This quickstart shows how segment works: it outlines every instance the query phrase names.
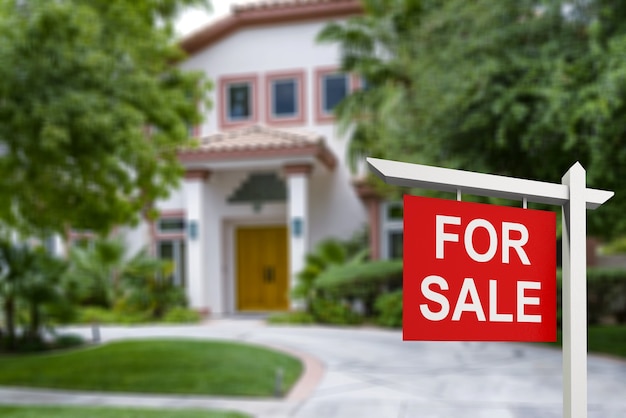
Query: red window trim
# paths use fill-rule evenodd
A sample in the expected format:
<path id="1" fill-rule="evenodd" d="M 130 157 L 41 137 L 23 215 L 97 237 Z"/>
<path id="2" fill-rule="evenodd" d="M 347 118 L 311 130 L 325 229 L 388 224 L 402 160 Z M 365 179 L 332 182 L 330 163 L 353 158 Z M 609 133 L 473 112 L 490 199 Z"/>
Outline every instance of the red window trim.
<path id="1" fill-rule="evenodd" d="M 185 210 L 181 209 L 177 209 L 173 210 L 162 210 L 157 220 L 151 223 L 151 233 L 154 242 L 168 240 L 184 240 L 186 236 L 186 231 L 179 232 L 173 233 L 169 232 L 160 232 L 158 229 L 158 222 L 162 219 L 171 219 L 180 218 L 184 220 L 186 219 L 186 214 Z"/>
<path id="2" fill-rule="evenodd" d="M 259 97 L 258 90 L 258 82 L 259 76 L 256 74 L 243 74 L 243 75 L 220 77 L 219 82 L 218 100 L 219 106 L 219 120 L 220 128 L 223 129 L 236 128 L 256 123 L 259 117 L 258 102 Z M 251 114 L 250 118 L 243 120 L 232 121 L 228 119 L 227 87 L 232 84 L 236 84 L 237 83 L 249 83 L 251 87 L 251 95 L 250 100 L 251 110 Z"/>
<path id="3" fill-rule="evenodd" d="M 305 69 L 295 69 L 297 70 L 280 71 L 268 73 L 265 77 L 266 114 L 266 124 L 274 126 L 282 126 L 289 125 L 304 124 L 306 120 L 306 105 L 305 94 L 306 90 Z M 292 79 L 297 82 L 297 112 L 295 116 L 291 117 L 275 117 L 272 113 L 273 103 L 272 82 L 276 80 L 285 80 Z"/>
<path id="4" fill-rule="evenodd" d="M 334 66 L 336 67 L 323 67 L 315 69 L 315 117 L 317 123 L 332 123 L 335 119 L 334 113 L 328 113 L 323 110 L 322 90 L 323 86 L 322 80 L 324 76 L 331 74 L 342 74 L 341 68 Z M 348 93 L 350 93 L 356 89 L 359 83 L 357 78 L 348 74 Z"/>

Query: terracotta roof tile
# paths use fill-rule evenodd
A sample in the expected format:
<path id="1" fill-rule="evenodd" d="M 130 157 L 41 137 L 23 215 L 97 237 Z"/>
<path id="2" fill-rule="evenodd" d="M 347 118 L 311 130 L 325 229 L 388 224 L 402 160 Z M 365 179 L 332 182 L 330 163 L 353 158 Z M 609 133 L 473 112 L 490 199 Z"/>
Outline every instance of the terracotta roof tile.
<path id="1" fill-rule="evenodd" d="M 235 159 L 251 160 L 278 157 L 300 157 L 307 156 L 315 158 L 331 169 L 335 167 L 337 160 L 333 153 L 327 146 L 323 136 L 310 132 L 280 130 L 258 125 L 254 125 L 222 133 L 218 133 L 201 138 L 197 147 L 183 149 L 178 153 L 182 161 L 222 161 Z"/>
<path id="2" fill-rule="evenodd" d="M 272 0 L 268 1 L 262 1 L 240 4 L 234 4 L 230 9 L 235 13 L 256 10 L 261 10 L 285 8 L 292 8 L 301 6 L 327 4 L 348 3 L 354 3 L 354 0 Z"/>
<path id="3" fill-rule="evenodd" d="M 308 132 L 296 132 L 273 129 L 258 125 L 254 125 L 224 133 L 218 133 L 202 138 L 198 149 L 204 151 L 222 151 L 245 150 L 269 149 L 284 148 L 295 148 L 317 144 L 324 142 L 323 137 L 317 134 Z"/>

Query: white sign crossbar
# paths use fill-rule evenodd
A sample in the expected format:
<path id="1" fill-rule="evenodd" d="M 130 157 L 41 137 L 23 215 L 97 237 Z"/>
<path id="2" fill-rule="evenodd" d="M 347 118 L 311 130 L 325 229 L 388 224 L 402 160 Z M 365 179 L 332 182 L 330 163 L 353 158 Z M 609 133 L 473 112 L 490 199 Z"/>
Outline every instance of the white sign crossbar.
<path id="1" fill-rule="evenodd" d="M 569 202 L 569 187 L 563 184 L 546 182 L 466 171 L 373 158 L 366 158 L 370 168 L 383 180 L 388 184 L 392 185 L 415 188 L 424 188 L 434 190 L 453 192 L 460 190 L 464 193 L 469 194 L 502 198 L 521 201 L 525 198 L 530 202 L 549 204 L 561 206 Z M 587 209 L 596 209 L 612 197 L 615 192 L 602 190 L 586 188 L 585 192 L 586 204 Z"/>

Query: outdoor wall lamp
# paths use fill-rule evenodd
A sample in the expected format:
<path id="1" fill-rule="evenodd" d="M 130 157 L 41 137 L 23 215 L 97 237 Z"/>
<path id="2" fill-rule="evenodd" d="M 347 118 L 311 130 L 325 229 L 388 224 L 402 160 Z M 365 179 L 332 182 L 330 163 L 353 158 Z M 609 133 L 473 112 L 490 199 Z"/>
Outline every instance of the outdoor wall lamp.
<path id="1" fill-rule="evenodd" d="M 300 217 L 295 217 L 292 219 L 291 226 L 292 236 L 298 238 L 302 236 L 303 232 L 303 219 Z"/>
<path id="2" fill-rule="evenodd" d="M 196 240 L 198 237 L 198 225 L 197 221 L 193 220 L 190 220 L 188 224 L 188 235 L 191 241 L 192 240 Z"/>

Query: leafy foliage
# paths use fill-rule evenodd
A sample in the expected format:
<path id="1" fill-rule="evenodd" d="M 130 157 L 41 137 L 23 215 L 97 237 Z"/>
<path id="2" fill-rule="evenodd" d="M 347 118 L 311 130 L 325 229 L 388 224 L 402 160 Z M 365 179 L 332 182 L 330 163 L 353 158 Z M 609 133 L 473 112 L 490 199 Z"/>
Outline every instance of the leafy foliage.
<path id="1" fill-rule="evenodd" d="M 587 315 L 589 324 L 615 323 L 622 324 L 626 324 L 626 270 L 614 268 L 588 268 L 587 273 Z M 557 275 L 557 294 L 558 316 L 559 324 L 561 317 L 562 273 L 560 270 Z"/>
<path id="2" fill-rule="evenodd" d="M 40 248 L 34 248 L 21 244 L 16 244 L 3 238 L 0 242 L 0 302 L 2 306 L 6 339 L 5 344 L 7 349 L 14 350 L 18 348 L 18 344 L 39 344 L 42 340 L 41 332 L 44 321 L 44 310 L 52 305 L 63 303 L 63 291 L 60 285 L 60 278 L 66 267 L 66 263 L 53 257 L 45 252 Z M 17 331 L 19 319 L 17 313 L 23 310 L 27 312 L 23 332 L 19 336 Z"/>
<path id="3" fill-rule="evenodd" d="M 323 273 L 334 266 L 339 266 L 348 263 L 357 263 L 364 259 L 367 253 L 366 251 L 357 251 L 355 246 L 353 254 L 349 254 L 344 243 L 331 239 L 320 243 L 313 252 L 307 254 L 304 269 L 298 275 L 298 282 L 293 291 L 294 296 L 304 299 L 308 306 L 315 296 L 315 290 L 316 282 Z"/>
<path id="4" fill-rule="evenodd" d="M 403 295 L 402 290 L 397 290 L 392 292 L 382 294 L 375 300 L 375 309 L 378 315 L 376 319 L 378 324 L 386 327 L 397 328 L 402 327 L 403 313 Z"/>
<path id="5" fill-rule="evenodd" d="M 184 306 L 186 302 L 182 288 L 175 286 L 169 278 L 172 268 L 171 263 L 152 257 L 144 249 L 127 258 L 127 249 L 123 240 L 119 238 L 108 239 L 98 238 L 88 247 L 73 247 L 70 252 L 70 267 L 65 277 L 66 285 L 74 299 L 78 304 L 108 308 L 113 308 L 117 311 L 137 316 L 155 319 L 162 317 L 170 307 Z"/>
<path id="6" fill-rule="evenodd" d="M 329 291 L 336 289 L 343 289 L 343 293 L 348 292 L 350 288 L 360 288 L 372 285 L 376 286 L 387 283 L 392 278 L 399 278 L 402 273 L 402 260 L 376 260 L 356 263 L 349 263 L 339 266 L 333 266 L 320 275 L 315 284 L 316 288 Z"/>
<path id="7" fill-rule="evenodd" d="M 343 325 L 353 325 L 361 323 L 363 321 L 363 317 L 356 312 L 353 311 L 350 305 L 347 301 L 336 300 L 322 297 L 318 297 L 313 300 L 311 304 L 311 312 L 316 321 L 324 324 Z"/>
<path id="8" fill-rule="evenodd" d="M 180 306 L 175 306 L 167 311 L 163 317 L 163 321 L 167 323 L 198 323 L 201 319 L 201 315 L 198 311 L 187 308 Z"/>
<path id="9" fill-rule="evenodd" d="M 295 311 L 291 312 L 284 312 L 272 314 L 267 318 L 267 322 L 271 324 L 311 324 L 315 323 L 315 319 L 312 314 L 308 312 L 300 311 Z"/>
<path id="10" fill-rule="evenodd" d="M 357 310 L 362 310 L 361 314 L 372 315 L 374 311 L 374 305 L 378 296 L 387 292 L 401 287 L 403 265 L 401 260 L 369 260 L 356 263 L 349 263 L 339 266 L 334 266 L 325 271 L 318 279 L 314 285 L 321 298 L 344 302 L 349 301 L 361 304 Z"/>
<path id="11" fill-rule="evenodd" d="M 152 202 L 167 195 L 169 189 L 176 185 L 182 171 L 176 152 L 177 148 L 188 143 L 188 126 L 201 122 L 197 103 L 204 101 L 207 87 L 200 74 L 184 72 L 172 64 L 183 57 L 173 40 L 172 21 L 185 6 L 206 4 L 206 0 L 59 0 L 0 0 L 0 188 L 0 195 L 4 200 L 0 208 L 0 219 L 15 228 L 39 235 L 53 231 L 63 233 L 67 227 L 105 232 L 115 225 L 136 221 L 139 213 L 150 216 Z"/>
<path id="12" fill-rule="evenodd" d="M 306 312 L 296 312 L 270 319 L 271 322 L 279 323 L 283 322 L 308 323 L 312 321 L 323 323 L 344 325 L 361 323 L 365 316 L 373 314 L 374 301 L 379 294 L 401 285 L 402 260 L 379 260 L 375 261 L 365 260 L 368 250 L 362 248 L 366 245 L 361 233 L 347 241 L 328 240 L 321 242 L 313 251 L 307 255 L 305 267 L 298 277 L 299 281 L 294 291 L 295 296 L 304 298 L 306 305 Z"/>
<path id="13" fill-rule="evenodd" d="M 622 179 L 626 174 L 626 122 L 624 118 L 626 98 L 626 65 L 623 59 L 626 48 L 626 8 L 620 0 L 603 0 L 587 2 L 515 0 L 494 1 L 363 0 L 366 14 L 349 19 L 345 24 L 331 23 L 320 35 L 321 41 L 341 43 L 343 69 L 363 76 L 367 81 L 367 88 L 352 94 L 337 109 L 343 127 L 352 127 L 351 153 L 355 158 L 364 155 L 556 182 L 577 159 L 586 167 L 589 186 L 616 191 L 614 200 L 589 217 L 589 226 L 592 233 L 609 237 L 626 232 L 626 219 L 622 215 L 626 206 L 626 187 Z"/>

